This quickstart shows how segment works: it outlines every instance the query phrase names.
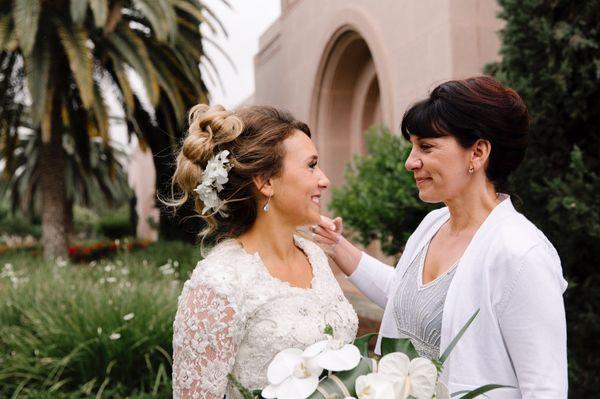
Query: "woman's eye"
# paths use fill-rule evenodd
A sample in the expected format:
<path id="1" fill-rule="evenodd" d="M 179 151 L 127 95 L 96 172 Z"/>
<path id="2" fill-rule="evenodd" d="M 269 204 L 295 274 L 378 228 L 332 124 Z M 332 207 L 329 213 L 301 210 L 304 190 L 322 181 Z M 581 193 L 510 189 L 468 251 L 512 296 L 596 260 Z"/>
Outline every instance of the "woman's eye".
<path id="1" fill-rule="evenodd" d="M 310 164 L 309 163 L 309 167 L 312 169 L 315 169 L 317 167 L 317 163 L 315 162 Z"/>
<path id="2" fill-rule="evenodd" d="M 432 146 L 428 144 L 421 144 L 421 146 L 420 146 L 423 151 L 426 151 L 432 148 Z"/>

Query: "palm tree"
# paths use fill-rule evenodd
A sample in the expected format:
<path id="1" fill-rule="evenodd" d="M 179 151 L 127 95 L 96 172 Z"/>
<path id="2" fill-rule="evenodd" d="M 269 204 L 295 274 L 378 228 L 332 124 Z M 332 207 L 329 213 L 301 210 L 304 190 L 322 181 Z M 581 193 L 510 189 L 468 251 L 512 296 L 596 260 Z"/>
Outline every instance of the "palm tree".
<path id="1" fill-rule="evenodd" d="M 207 101 L 207 91 L 200 74 L 199 63 L 213 64 L 204 56 L 200 24 L 208 24 L 213 30 L 216 17 L 197 0 L 18 0 L 0 2 L 0 73 L 15 80 L 13 98 L 23 97 L 28 106 L 31 123 L 40 138 L 39 159 L 42 225 L 42 236 L 45 257 L 66 256 L 68 239 L 65 228 L 68 224 L 68 207 L 65 179 L 66 164 L 63 149 L 63 133 L 73 131 L 74 145 L 81 160 L 82 173 L 90 173 L 90 138 L 99 137 L 108 151 L 109 115 L 103 92 L 106 87 L 115 89 L 124 111 L 129 133 L 137 135 L 140 142 L 149 144 L 160 164 L 172 161 L 172 149 L 178 141 L 187 109 L 195 103 Z M 13 148 L 17 129 L 0 127 L 4 144 L 0 147 L 5 153 Z M 151 107 L 146 107 L 133 82 L 136 75 L 142 82 Z M 0 120 L 19 111 L 0 107 Z M 27 96 L 17 90 L 26 88 Z"/>
<path id="2" fill-rule="evenodd" d="M 132 194 L 127 182 L 127 174 L 123 166 L 123 161 L 126 157 L 125 151 L 109 141 L 108 146 L 98 137 L 90 139 L 89 165 L 89 173 L 83 173 L 84 169 L 80 155 L 76 151 L 72 131 L 67 131 L 63 136 L 63 156 L 65 160 L 65 184 L 67 195 L 67 219 L 65 229 L 68 234 L 72 233 L 72 205 L 76 204 L 87 207 L 96 207 L 101 203 L 105 203 L 109 206 L 125 203 L 131 199 Z M 34 131 L 22 129 L 10 160 L 0 158 L 2 161 L 11 163 L 8 169 L 12 171 L 10 178 L 5 181 L 0 181 L 0 198 L 7 198 L 13 214 L 18 210 L 27 215 L 39 215 L 41 210 L 40 186 L 39 182 L 42 172 L 39 167 L 39 160 L 40 138 Z"/>

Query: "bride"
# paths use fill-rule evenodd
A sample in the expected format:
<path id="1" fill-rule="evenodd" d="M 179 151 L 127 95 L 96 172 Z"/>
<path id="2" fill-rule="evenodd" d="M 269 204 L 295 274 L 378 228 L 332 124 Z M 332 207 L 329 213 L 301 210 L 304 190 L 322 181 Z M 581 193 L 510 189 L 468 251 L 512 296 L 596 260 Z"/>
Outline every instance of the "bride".
<path id="1" fill-rule="evenodd" d="M 327 257 L 319 247 L 296 233 L 298 227 L 320 223 L 320 194 L 329 186 L 329 180 L 318 166 L 318 157 L 307 125 L 294 119 L 290 114 L 271 107 L 249 107 L 232 113 L 219 106 L 196 105 L 190 112 L 188 133 L 178 157 L 173 182 L 182 192 L 172 205 L 181 205 L 192 195 L 197 210 L 208 226 L 200 235 L 204 238 L 216 234 L 218 243 L 196 267 L 183 289 L 174 323 L 173 352 L 173 398 L 241 398 L 227 376 L 231 373 L 246 389 L 263 389 L 267 384 L 267 368 L 274 355 L 286 348 L 303 348 L 324 338 L 323 331 L 328 324 L 333 327 L 336 337 L 350 343 L 355 337 L 358 321 L 355 311 L 345 298 L 329 267 Z"/>

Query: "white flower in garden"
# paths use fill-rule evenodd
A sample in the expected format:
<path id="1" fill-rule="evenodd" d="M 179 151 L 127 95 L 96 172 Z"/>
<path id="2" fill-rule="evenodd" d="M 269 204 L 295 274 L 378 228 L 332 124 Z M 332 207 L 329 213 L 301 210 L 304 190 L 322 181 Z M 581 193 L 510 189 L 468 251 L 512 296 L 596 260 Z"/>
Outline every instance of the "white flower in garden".
<path id="1" fill-rule="evenodd" d="M 110 340 L 117 340 L 121 338 L 121 335 L 122 334 L 114 332 L 116 333 L 113 333 L 109 336 Z"/>
<path id="2" fill-rule="evenodd" d="M 434 393 L 438 376 L 436 367 L 429 359 L 421 358 L 416 358 L 411 361 L 405 353 L 396 352 L 383 356 L 379 363 L 378 372 L 394 383 L 395 390 L 397 399 L 406 399 L 411 396 L 417 399 L 431 399 Z"/>
<path id="3" fill-rule="evenodd" d="M 450 399 L 450 396 L 448 388 L 440 381 L 438 379 L 435 390 L 435 398 L 438 399 Z"/>
<path id="4" fill-rule="evenodd" d="M 135 314 L 133 313 L 129 313 L 123 316 L 123 320 L 128 321 L 134 318 L 135 316 Z"/>
<path id="5" fill-rule="evenodd" d="M 358 399 L 395 399 L 394 382 L 386 377 L 386 376 L 379 373 L 371 373 L 364 375 L 358 377 L 355 382 L 355 386 L 356 394 Z"/>
<path id="6" fill-rule="evenodd" d="M 324 370 L 309 359 L 302 357 L 303 350 L 295 348 L 289 348 L 278 353 L 273 359 L 269 365 L 267 372 L 267 376 L 269 385 L 262 390 L 262 397 L 269 399 L 304 399 L 311 395 L 317 388 L 319 381 L 319 375 Z"/>
<path id="7" fill-rule="evenodd" d="M 332 371 L 342 371 L 354 369 L 359 363 L 361 357 L 359 349 L 355 346 L 350 344 L 345 344 L 344 340 L 335 339 L 328 334 L 328 339 L 316 343 L 306 348 L 303 353 L 304 358 L 310 358 L 320 367 Z"/>

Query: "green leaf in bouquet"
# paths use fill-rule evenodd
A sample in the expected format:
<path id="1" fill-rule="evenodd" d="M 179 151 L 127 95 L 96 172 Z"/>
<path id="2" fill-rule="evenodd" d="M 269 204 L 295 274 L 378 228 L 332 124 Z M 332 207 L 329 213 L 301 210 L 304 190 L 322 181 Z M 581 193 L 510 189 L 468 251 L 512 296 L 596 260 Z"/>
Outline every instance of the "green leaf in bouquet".
<path id="1" fill-rule="evenodd" d="M 317 390 L 306 399 L 327 399 L 339 397 L 341 399 L 351 396 L 356 396 L 355 385 L 355 381 L 359 376 L 371 373 L 376 367 L 376 360 L 366 357 L 362 357 L 358 365 L 352 370 L 337 372 L 326 377 L 320 381 Z"/>
<path id="2" fill-rule="evenodd" d="M 255 399 L 256 397 L 253 392 L 251 392 L 248 388 L 244 387 L 231 373 L 227 375 L 228 380 L 235 386 L 240 393 L 244 399 Z"/>
<path id="3" fill-rule="evenodd" d="M 361 356 L 366 357 L 368 357 L 368 349 L 369 343 L 372 338 L 372 337 L 377 335 L 377 333 L 370 333 L 362 336 L 354 340 L 353 345 L 357 347 L 359 349 Z"/>
<path id="4" fill-rule="evenodd" d="M 468 328 L 474 320 L 480 311 L 478 308 L 477 310 L 470 318 L 455 337 L 452 340 L 442 355 L 440 356 L 439 361 L 443 364 L 447 359 L 450 354 L 458 342 L 464 334 Z"/>
<path id="5" fill-rule="evenodd" d="M 496 384 L 488 384 L 471 391 L 459 391 L 451 394 L 450 396 L 453 397 L 457 396 L 461 394 L 466 393 L 465 395 L 460 397 L 459 399 L 468 399 L 475 398 L 478 396 L 495 389 L 504 388 L 516 388 L 511 386 Z"/>
<path id="6" fill-rule="evenodd" d="M 419 357 L 418 353 L 409 338 L 396 338 L 382 337 L 381 344 L 381 356 L 384 356 L 390 353 L 399 352 L 406 354 L 409 358 L 411 360 L 417 357 Z"/>

